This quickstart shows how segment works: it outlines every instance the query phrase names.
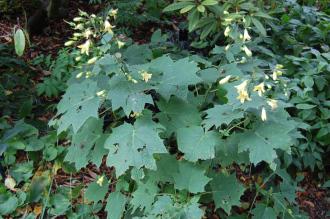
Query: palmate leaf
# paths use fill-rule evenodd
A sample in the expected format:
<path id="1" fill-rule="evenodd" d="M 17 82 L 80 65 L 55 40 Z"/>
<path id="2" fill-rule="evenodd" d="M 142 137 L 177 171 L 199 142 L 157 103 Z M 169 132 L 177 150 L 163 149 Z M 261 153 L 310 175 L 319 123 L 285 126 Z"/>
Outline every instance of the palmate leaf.
<path id="1" fill-rule="evenodd" d="M 132 112 L 141 113 L 147 103 L 149 104 L 153 104 L 152 96 L 143 92 L 149 88 L 145 83 L 134 83 L 127 80 L 124 76 L 120 75 L 118 76 L 114 76 L 110 81 L 110 90 L 107 97 L 111 102 L 113 111 L 122 108 L 127 116 Z"/>
<path id="2" fill-rule="evenodd" d="M 157 102 L 157 105 L 160 111 L 160 112 L 156 114 L 156 118 L 158 118 L 161 124 L 166 128 L 166 132 L 168 136 L 175 132 L 181 128 L 199 125 L 202 121 L 200 114 L 198 111 L 197 107 L 182 100 L 173 96 L 168 102 L 161 100 Z"/>
<path id="3" fill-rule="evenodd" d="M 157 160 L 157 170 L 153 171 L 149 171 L 149 175 L 153 178 L 154 181 L 166 183 L 173 183 L 175 188 L 179 190 L 186 190 L 192 193 L 197 193 L 205 191 L 204 187 L 211 180 L 205 175 L 206 169 L 197 163 L 192 163 L 184 160 L 178 161 L 175 157 L 168 154 L 161 154 Z"/>
<path id="4" fill-rule="evenodd" d="M 74 135 L 73 134 L 72 142 L 71 146 L 69 148 L 64 160 L 75 164 L 76 169 L 79 170 L 87 165 L 90 159 L 90 154 L 94 145 L 102 136 L 102 130 L 103 120 L 98 119 L 92 117 L 92 118 L 88 119 L 81 129 Z"/>
<path id="5" fill-rule="evenodd" d="M 167 57 L 167 64 L 160 69 L 163 73 L 161 81 L 158 87 L 158 91 L 162 96 L 168 100 L 171 95 L 175 95 L 181 97 L 177 95 L 179 90 L 183 90 L 188 91 L 188 85 L 196 84 L 202 81 L 196 74 L 199 70 L 196 63 L 188 60 L 190 58 L 185 58 L 174 62 Z"/>
<path id="6" fill-rule="evenodd" d="M 205 174 L 206 170 L 203 168 L 195 164 L 193 164 L 189 162 L 182 161 L 178 163 L 178 171 L 175 173 L 173 173 L 174 185 L 175 188 L 181 190 L 186 190 L 192 193 L 197 193 L 205 191 L 204 188 L 206 185 L 210 180 L 210 178 L 206 177 Z"/>
<path id="7" fill-rule="evenodd" d="M 107 215 L 107 219 L 121 219 L 124 212 L 127 199 L 121 192 L 117 191 L 109 194 L 109 196 L 107 200 L 107 204 L 105 209 L 108 213 Z"/>
<path id="8" fill-rule="evenodd" d="M 215 148 L 216 144 L 220 142 L 220 137 L 217 133 L 213 131 L 209 131 L 205 132 L 201 126 L 193 126 L 179 129 L 177 133 L 177 137 L 178 147 L 180 151 L 184 153 L 184 158 L 189 161 L 194 162 L 198 161 L 198 159 L 207 160 L 205 159 L 210 159 L 214 158 L 215 154 Z"/>
<path id="9" fill-rule="evenodd" d="M 147 61 L 152 59 L 152 52 L 147 45 L 141 45 L 135 44 L 130 46 L 124 51 L 123 55 L 127 62 L 132 65 L 137 64 L 141 64 L 147 62 Z"/>
<path id="10" fill-rule="evenodd" d="M 132 219 L 153 219 L 157 218 L 172 219 L 180 218 L 185 219 L 200 219 L 202 218 L 204 214 L 204 210 L 201 209 L 198 202 L 199 198 L 200 197 L 196 196 L 189 200 L 189 202 L 185 203 L 177 202 L 173 201 L 171 197 L 167 195 L 161 195 L 163 196 L 158 196 L 157 200 L 152 206 L 152 208 L 150 212 L 145 212 L 145 216 L 141 217 L 135 217 Z"/>
<path id="11" fill-rule="evenodd" d="M 188 85 L 196 84 L 202 81 L 197 75 L 199 69 L 196 63 L 189 60 L 189 58 L 180 59 L 176 61 L 174 61 L 168 56 L 165 55 L 161 57 L 153 60 L 149 63 L 144 65 L 133 66 L 137 73 L 140 70 L 145 70 L 152 73 L 152 81 L 154 88 L 161 96 L 167 100 L 173 95 L 185 100 L 187 98 L 188 90 Z"/>
<path id="12" fill-rule="evenodd" d="M 287 126 L 279 124 L 272 122 L 261 122 L 255 125 L 254 129 L 250 130 L 236 136 L 239 138 L 239 144 L 238 148 L 239 152 L 249 151 L 249 155 L 251 163 L 257 164 L 262 161 L 266 161 L 268 163 L 273 167 L 274 163 L 273 162 L 277 155 L 275 149 L 280 149 L 284 151 L 290 151 L 290 147 L 292 143 L 292 138 L 289 133 L 293 130 L 292 126 Z"/>
<path id="13" fill-rule="evenodd" d="M 218 144 L 216 148 L 216 154 L 215 159 L 221 166 L 226 167 L 232 165 L 233 163 L 240 164 L 245 163 L 249 163 L 249 156 L 248 152 L 244 151 L 245 152 L 238 152 L 238 147 L 239 139 L 237 138 L 235 133 L 233 133 L 233 134 L 226 139 L 226 140 L 221 143 Z"/>
<path id="14" fill-rule="evenodd" d="M 238 109 L 234 109 L 232 105 L 227 104 L 225 105 L 215 105 L 213 108 L 206 110 L 207 116 L 204 120 L 203 123 L 206 129 L 210 129 L 213 125 L 217 128 L 221 126 L 222 124 L 226 124 L 226 125 L 230 124 L 233 120 L 238 119 L 244 118 L 244 113 Z"/>
<path id="15" fill-rule="evenodd" d="M 145 167 L 149 169 L 156 169 L 156 163 L 153 157 L 154 154 L 159 153 L 167 153 L 167 152 L 162 140 L 159 136 L 159 126 L 151 120 L 151 115 L 145 115 L 137 120 L 133 125 L 126 123 L 120 126 L 113 129 L 113 131 L 108 138 L 105 143 L 105 148 L 109 149 L 109 154 L 107 160 L 107 165 L 115 167 L 117 178 L 121 175 L 126 172 L 129 167 L 136 167 L 138 168 Z M 148 113 L 145 110 L 144 113 Z"/>
<path id="16" fill-rule="evenodd" d="M 277 217 L 277 216 L 273 208 L 269 207 L 268 207 L 264 204 L 257 204 L 255 208 L 252 210 L 253 216 L 252 218 L 255 219 L 266 219 L 264 218 L 271 219 L 276 219 Z"/>
<path id="17" fill-rule="evenodd" d="M 61 118 L 53 120 L 49 123 L 52 125 L 57 124 L 58 126 L 57 132 L 60 133 L 67 130 L 71 125 L 75 134 L 79 129 L 85 122 L 90 117 L 98 118 L 98 109 L 100 104 L 100 100 L 97 94 L 98 90 L 97 83 L 91 80 L 86 79 L 81 83 L 74 84 L 69 87 L 57 107 L 58 111 L 56 116 Z"/>
<path id="18" fill-rule="evenodd" d="M 96 203 L 103 200 L 105 196 L 108 191 L 109 184 L 107 179 L 105 177 L 102 184 L 96 183 L 98 182 L 93 182 L 89 184 L 85 193 L 85 197 L 88 201 L 92 201 L 95 203 Z"/>
<path id="19" fill-rule="evenodd" d="M 158 193 L 159 189 L 157 185 L 153 180 L 149 179 L 144 182 L 145 181 L 138 181 L 137 186 L 137 190 L 132 193 L 132 198 L 130 202 L 130 203 L 133 207 L 133 212 L 134 212 L 139 208 L 141 211 L 148 212 L 150 211 L 154 202 L 155 198 Z"/>
<path id="20" fill-rule="evenodd" d="M 240 204 L 240 198 L 243 194 L 245 190 L 245 189 L 237 180 L 235 174 L 234 174 L 227 176 L 223 174 L 219 174 L 214 177 L 211 182 L 211 186 L 213 194 L 213 198 L 216 206 L 216 208 L 221 208 L 228 214 L 230 214 L 232 206 L 239 206 Z"/>
<path id="21" fill-rule="evenodd" d="M 18 202 L 19 200 L 14 196 L 10 196 L 8 197 L 4 196 L 1 201 L 0 204 L 0 215 L 7 215 L 15 211 L 15 210 L 18 206 L 19 203 Z"/>

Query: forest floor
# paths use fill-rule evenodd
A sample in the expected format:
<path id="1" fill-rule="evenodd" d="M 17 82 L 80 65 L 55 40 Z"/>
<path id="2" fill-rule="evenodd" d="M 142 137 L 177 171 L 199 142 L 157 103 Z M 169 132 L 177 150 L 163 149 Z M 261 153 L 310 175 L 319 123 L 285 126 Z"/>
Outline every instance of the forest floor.
<path id="1" fill-rule="evenodd" d="M 65 22 L 71 20 L 78 15 L 78 8 L 89 13 L 97 13 L 100 9 L 100 5 L 91 6 L 91 5 L 77 1 L 70 1 L 70 4 L 68 16 L 64 19 L 53 21 L 51 21 L 45 33 L 41 35 L 33 36 L 31 40 L 31 44 L 23 58 L 26 61 L 30 61 L 42 54 L 47 55 L 51 54 L 54 58 L 60 49 L 64 47 L 64 43 L 69 39 L 72 34 L 72 28 Z M 311 219 L 325 219 L 327 212 L 330 208 L 330 201 L 329 203 L 330 192 L 319 184 L 311 172 L 308 171 L 304 172 L 305 178 L 299 185 L 302 191 L 297 192 L 297 198 L 296 200 L 302 210 L 308 213 Z M 80 183 L 88 183 L 94 180 L 101 171 L 97 167 L 90 165 L 73 176 L 66 174 L 60 170 L 57 174 L 55 180 L 54 187 L 61 185 L 71 185 L 75 182 Z M 5 44 L 13 44 L 12 37 L 13 27 L 22 25 L 18 20 L 24 20 L 24 16 L 19 16 L 21 19 L 16 19 L 5 17 L 0 17 L 0 43 Z M 135 36 L 137 42 L 142 43 L 147 42 L 146 33 L 140 30 Z M 109 172 L 113 171 L 104 164 L 101 167 L 103 172 Z M 46 121 L 51 118 L 53 114 L 45 112 L 46 116 L 44 117 Z M 57 100 L 49 100 L 56 104 Z M 40 71 L 42 75 L 44 72 Z M 153 27 L 156 29 L 159 27 Z M 151 36 L 152 31 L 150 31 Z"/>

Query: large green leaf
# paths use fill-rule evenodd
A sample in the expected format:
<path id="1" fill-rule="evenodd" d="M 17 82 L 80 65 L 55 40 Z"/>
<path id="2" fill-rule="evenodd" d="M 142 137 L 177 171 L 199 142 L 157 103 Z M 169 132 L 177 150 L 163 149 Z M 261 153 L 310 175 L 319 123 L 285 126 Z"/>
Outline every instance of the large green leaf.
<path id="1" fill-rule="evenodd" d="M 85 193 L 85 197 L 88 201 L 92 201 L 95 203 L 96 203 L 103 200 L 109 189 L 109 185 L 108 181 L 105 176 L 102 181 L 102 183 L 94 182 L 93 182 L 89 184 Z"/>
<path id="2" fill-rule="evenodd" d="M 189 60 L 189 58 L 185 58 L 174 61 L 168 56 L 163 56 L 152 61 L 148 64 L 140 67 L 149 69 L 153 73 L 153 77 L 157 77 L 157 83 L 155 83 L 155 88 L 157 92 L 161 95 L 167 100 L 173 95 L 183 99 L 186 99 L 188 91 L 188 85 L 196 84 L 202 81 L 197 75 L 197 73 L 199 70 L 196 63 Z"/>
<path id="3" fill-rule="evenodd" d="M 112 106 L 113 111 L 121 107 L 124 111 L 127 116 L 132 112 L 141 113 L 147 103 L 150 104 L 154 104 L 151 95 L 143 93 L 148 87 L 142 82 L 138 83 L 134 83 L 128 80 L 122 75 L 119 76 L 114 76 L 110 81 L 110 90 L 108 94 L 107 98 L 111 100 Z"/>
<path id="4" fill-rule="evenodd" d="M 174 173 L 173 172 L 174 185 L 176 189 L 182 190 L 186 190 L 192 193 L 197 193 L 205 191 L 204 188 L 206 185 L 210 180 L 210 178 L 206 177 L 205 174 L 205 169 L 195 164 L 193 164 L 189 162 L 182 161 L 178 163 L 178 172 Z"/>
<path id="5" fill-rule="evenodd" d="M 74 163 L 77 170 L 81 169 L 87 165 L 91 157 L 91 152 L 94 145 L 101 137 L 102 135 L 102 130 L 103 120 L 91 117 L 91 118 L 87 120 L 85 124 L 82 127 L 73 137 L 71 146 L 68 149 L 68 151 L 65 157 L 65 161 L 72 163 Z"/>
<path id="6" fill-rule="evenodd" d="M 85 122 L 90 117 L 98 118 L 98 111 L 100 103 L 100 99 L 97 95 L 98 90 L 97 83 L 91 80 L 87 79 L 80 83 L 72 84 L 67 90 L 57 107 L 58 111 L 57 114 L 57 118 L 50 123 L 51 125 L 57 124 L 58 126 L 57 133 L 67 130 L 71 125 L 75 134 L 79 129 Z"/>
<path id="7" fill-rule="evenodd" d="M 137 183 L 137 190 L 132 193 L 132 198 L 130 202 L 130 203 L 133 207 L 133 212 L 135 212 L 138 208 L 143 211 L 148 212 L 150 211 L 154 202 L 156 196 L 159 190 L 158 186 L 157 185 L 153 180 L 148 179 L 146 182 L 141 181 Z"/>
<path id="8" fill-rule="evenodd" d="M 253 219 L 266 219 L 264 218 L 271 219 L 276 219 L 277 217 L 277 216 L 273 208 L 269 207 L 268 207 L 264 204 L 257 204 L 257 206 L 253 209 L 252 214 L 253 212 Z"/>
<path id="9" fill-rule="evenodd" d="M 110 194 L 107 200 L 107 204 L 105 210 L 108 212 L 107 219 L 121 219 L 125 209 L 125 207 L 127 200 L 126 198 L 121 192 L 117 191 L 110 193 Z"/>
<path id="10" fill-rule="evenodd" d="M 185 1 L 187 2 L 179 2 L 171 4 L 164 8 L 163 11 L 164 12 L 174 11 L 185 7 L 191 5 L 195 4 L 194 3 L 190 1 Z"/>
<path id="11" fill-rule="evenodd" d="M 178 147 L 180 151 L 184 153 L 184 158 L 189 161 L 196 162 L 198 159 L 205 160 L 214 158 L 215 154 L 215 148 L 216 144 L 220 142 L 220 137 L 217 133 L 212 131 L 208 131 L 204 132 L 203 128 L 200 126 L 193 126 L 179 129 L 177 133 L 177 137 Z"/>
<path id="12" fill-rule="evenodd" d="M 195 106 L 173 96 L 168 102 L 161 100 L 156 103 L 160 111 L 156 116 L 159 120 L 162 125 L 166 128 L 166 132 L 169 137 L 173 132 L 177 132 L 178 129 L 192 126 L 199 125 L 202 121 L 200 114 Z"/>
<path id="13" fill-rule="evenodd" d="M 107 160 L 107 165 L 116 167 L 116 173 L 117 177 L 123 174 L 130 166 L 139 168 L 144 167 L 151 169 L 156 169 L 156 164 L 153 155 L 157 153 L 167 153 L 164 145 L 162 140 L 159 136 L 159 126 L 151 120 L 151 116 L 145 116 L 138 119 L 133 125 L 126 123 L 120 126 L 113 129 L 113 131 L 106 141 L 105 144 L 105 148 L 109 149 L 109 154 Z"/>
<path id="14" fill-rule="evenodd" d="M 15 210 L 18 206 L 18 200 L 15 196 L 11 196 L 7 198 L 6 199 L 1 201 L 0 204 L 0 215 L 7 215 L 15 211 Z"/>
<path id="15" fill-rule="evenodd" d="M 212 189 L 213 194 L 213 198 L 215 202 L 216 208 L 221 208 L 228 214 L 230 214 L 232 206 L 239 206 L 240 204 L 240 198 L 243 194 L 245 190 L 245 189 L 237 180 L 235 174 L 230 175 L 218 174 L 212 180 L 210 184 Z"/>
<path id="16" fill-rule="evenodd" d="M 239 138 L 237 138 L 235 133 L 233 133 L 224 141 L 223 142 L 218 144 L 216 148 L 216 155 L 215 160 L 225 167 L 232 165 L 233 163 L 240 164 L 245 163 L 249 163 L 249 156 L 248 152 L 244 151 L 245 152 L 238 152 L 238 148 Z"/>
<path id="17" fill-rule="evenodd" d="M 249 155 L 251 163 L 257 164 L 262 161 L 265 161 L 273 166 L 274 159 L 278 157 L 277 156 L 275 149 L 280 149 L 284 151 L 290 152 L 290 147 L 292 144 L 292 138 L 289 133 L 292 129 L 292 126 L 287 126 L 279 124 L 272 122 L 261 122 L 255 125 L 254 129 L 250 130 L 238 135 L 239 139 L 239 152 L 245 151 L 249 151 Z"/>
<path id="18" fill-rule="evenodd" d="M 207 116 L 204 120 L 203 123 L 204 124 L 206 129 L 210 129 L 212 126 L 219 127 L 223 124 L 228 125 L 234 120 L 244 118 L 244 113 L 240 110 L 236 109 L 236 111 L 231 105 L 228 104 L 224 105 L 215 105 L 213 108 L 206 110 Z"/>

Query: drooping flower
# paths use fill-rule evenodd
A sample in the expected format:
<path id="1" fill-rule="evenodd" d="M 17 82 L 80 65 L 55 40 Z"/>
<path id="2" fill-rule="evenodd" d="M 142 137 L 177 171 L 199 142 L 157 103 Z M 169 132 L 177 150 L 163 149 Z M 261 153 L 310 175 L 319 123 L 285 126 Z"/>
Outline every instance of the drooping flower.
<path id="1" fill-rule="evenodd" d="M 267 119 L 267 115 L 266 111 L 264 107 L 262 107 L 261 114 L 261 119 L 262 121 L 266 121 Z"/>
<path id="2" fill-rule="evenodd" d="M 273 99 L 269 99 L 267 102 L 268 104 L 272 109 L 273 110 L 277 108 L 278 106 L 278 101 Z"/>
<path id="3" fill-rule="evenodd" d="M 281 76 L 283 73 L 282 68 L 283 70 L 283 65 L 279 64 L 278 63 L 275 67 L 275 68 L 272 75 L 273 80 L 277 80 L 278 76 Z"/>
<path id="4" fill-rule="evenodd" d="M 94 33 L 89 29 L 88 29 L 84 32 L 84 36 L 87 40 L 89 37 L 90 36 Z"/>
<path id="5" fill-rule="evenodd" d="M 252 56 L 252 52 L 251 51 L 247 46 L 243 46 L 243 49 L 245 53 L 248 57 L 251 57 Z"/>
<path id="6" fill-rule="evenodd" d="M 224 36 L 227 36 L 225 37 L 229 36 L 229 33 L 231 30 L 229 26 L 228 25 L 225 29 L 224 34 Z"/>
<path id="7" fill-rule="evenodd" d="M 232 75 L 229 75 L 219 81 L 219 83 L 220 85 L 225 84 L 230 80 L 231 76 Z"/>
<path id="8" fill-rule="evenodd" d="M 112 9 L 109 14 L 111 16 L 115 18 L 116 18 L 118 10 L 119 9 Z"/>
<path id="9" fill-rule="evenodd" d="M 240 100 L 241 103 L 244 103 L 247 99 L 248 101 L 252 100 L 250 98 L 247 90 L 248 80 L 243 81 L 240 85 L 235 86 L 235 87 L 237 90 L 238 95 L 237 99 Z"/>
<path id="10" fill-rule="evenodd" d="M 153 74 L 151 74 L 146 71 L 142 71 L 141 73 L 142 79 L 146 82 L 147 82 L 151 79 L 152 75 Z"/>
<path id="11" fill-rule="evenodd" d="M 74 44 L 76 42 L 72 41 L 67 41 L 67 43 L 66 41 L 64 45 L 66 46 L 70 46 Z"/>
<path id="12" fill-rule="evenodd" d="M 246 28 L 245 30 L 244 28 L 243 41 L 247 41 L 251 40 L 251 38 Z"/>
<path id="13" fill-rule="evenodd" d="M 82 49 L 81 50 L 82 55 L 83 54 L 86 53 L 84 54 L 89 55 L 89 51 L 91 44 L 91 42 L 88 38 L 85 43 L 78 46 L 78 48 Z"/>
<path id="14" fill-rule="evenodd" d="M 264 82 L 263 82 L 258 85 L 254 87 L 253 91 L 257 91 L 259 96 L 263 96 L 262 95 L 265 91 L 265 89 Z"/>
<path id="15" fill-rule="evenodd" d="M 87 64 L 93 64 L 97 61 L 98 57 L 94 57 L 90 59 L 87 61 Z"/>
<path id="16" fill-rule="evenodd" d="M 109 21 L 107 19 L 104 23 L 104 32 L 109 32 L 107 33 L 113 34 L 113 30 L 112 29 L 116 26 L 111 25 Z"/>
<path id="17" fill-rule="evenodd" d="M 81 17 L 77 17 L 73 18 L 74 23 L 75 22 L 79 22 L 83 20 L 83 18 Z"/>

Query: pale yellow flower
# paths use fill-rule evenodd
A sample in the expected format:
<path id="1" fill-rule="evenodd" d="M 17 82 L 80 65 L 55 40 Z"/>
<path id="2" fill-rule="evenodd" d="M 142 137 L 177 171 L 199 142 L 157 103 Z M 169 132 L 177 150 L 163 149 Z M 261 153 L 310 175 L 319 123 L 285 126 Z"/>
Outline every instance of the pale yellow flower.
<path id="1" fill-rule="evenodd" d="M 263 106 L 261 113 L 261 119 L 262 121 L 266 121 L 267 119 L 267 114 L 265 109 Z"/>
<path id="2" fill-rule="evenodd" d="M 16 185 L 16 181 L 10 176 L 9 176 L 5 179 L 5 183 L 4 183 L 7 188 L 12 191 L 16 191 L 15 187 Z"/>
<path id="3" fill-rule="evenodd" d="M 153 74 L 151 74 L 146 71 L 142 71 L 141 73 L 142 79 L 146 82 L 147 82 L 151 79 L 152 75 Z"/>
<path id="4" fill-rule="evenodd" d="M 251 40 L 251 38 L 247 30 L 248 29 L 244 29 L 243 41 L 247 41 Z"/>
<path id="5" fill-rule="evenodd" d="M 116 26 L 112 26 L 108 20 L 107 19 L 104 23 L 104 32 L 109 32 L 107 33 L 113 34 L 113 33 L 112 29 Z"/>
<path id="6" fill-rule="evenodd" d="M 89 50 L 91 45 L 91 41 L 90 40 L 86 40 L 86 41 L 85 43 L 78 46 L 78 48 L 82 49 L 81 50 L 82 55 L 83 54 L 86 53 L 84 54 L 89 55 Z"/>
<path id="7" fill-rule="evenodd" d="M 219 83 L 220 85 L 225 84 L 230 80 L 231 76 L 232 75 L 229 75 L 219 81 Z"/>
<path id="8" fill-rule="evenodd" d="M 130 75 L 127 76 L 129 82 L 130 81 L 131 81 L 136 84 L 137 83 L 139 82 Z"/>
<path id="9" fill-rule="evenodd" d="M 272 108 L 272 110 L 276 109 L 278 106 L 278 101 L 273 99 L 271 99 L 267 101 L 268 105 Z"/>
<path id="10" fill-rule="evenodd" d="M 245 53 L 248 57 L 251 57 L 252 56 L 252 52 L 251 51 L 247 46 L 243 46 L 243 49 Z"/>
<path id="11" fill-rule="evenodd" d="M 109 14 L 111 16 L 115 18 L 116 18 L 118 11 L 118 9 L 112 9 Z"/>
<path id="12" fill-rule="evenodd" d="M 263 82 L 258 85 L 254 87 L 253 91 L 257 91 L 259 96 L 263 96 L 262 95 L 265 91 L 265 89 L 264 82 Z"/>
<path id="13" fill-rule="evenodd" d="M 229 36 L 229 33 L 231 30 L 229 26 L 228 25 L 225 29 L 224 34 L 224 36 L 227 36 L 225 37 Z"/>
<path id="14" fill-rule="evenodd" d="M 83 30 L 84 28 L 83 24 L 79 24 L 75 26 L 75 29 L 79 30 Z"/>
<path id="15" fill-rule="evenodd" d="M 244 80 L 242 83 L 234 87 L 238 90 L 237 91 L 247 90 L 248 80 Z"/>
<path id="16" fill-rule="evenodd" d="M 137 112 L 134 112 L 130 114 L 130 117 L 135 118 L 139 117 L 140 115 L 141 117 L 141 113 Z"/>
<path id="17" fill-rule="evenodd" d="M 237 90 L 238 95 L 237 99 L 240 100 L 241 103 L 244 103 L 247 99 L 248 101 L 252 100 L 250 98 L 247 90 L 248 80 L 243 81 L 240 85 L 235 86 L 235 87 Z"/>
<path id="18" fill-rule="evenodd" d="M 123 47 L 125 44 L 125 43 L 119 40 L 117 40 L 117 42 L 119 49 Z"/>
<path id="19" fill-rule="evenodd" d="M 247 91 L 241 91 L 237 93 L 239 94 L 237 98 L 238 99 L 239 99 L 241 103 L 243 103 L 247 100 L 250 101 L 251 100 L 249 96 Z"/>
<path id="20" fill-rule="evenodd" d="M 113 55 L 118 59 L 120 59 L 122 56 L 123 55 L 119 52 L 117 52 Z"/>
<path id="21" fill-rule="evenodd" d="M 97 181 L 96 183 L 101 187 L 103 186 L 104 180 L 104 176 L 101 176 Z"/>
<path id="22" fill-rule="evenodd" d="M 87 64 L 94 64 L 97 60 L 99 58 L 96 57 L 94 57 L 90 59 L 87 61 Z"/>
<path id="23" fill-rule="evenodd" d="M 101 90 L 103 91 L 100 91 L 96 93 L 97 95 L 97 96 L 101 97 L 105 97 L 106 95 L 106 90 Z"/>
<path id="24" fill-rule="evenodd" d="M 278 63 L 275 67 L 275 68 L 272 75 L 273 80 L 277 80 L 279 75 L 280 76 L 283 74 L 282 69 L 283 69 L 283 65 L 279 64 Z"/>
<path id="25" fill-rule="evenodd" d="M 81 17 L 76 17 L 72 20 L 75 22 L 79 22 L 83 20 L 83 18 Z"/>
<path id="26" fill-rule="evenodd" d="M 89 29 L 88 29 L 84 32 L 84 36 L 87 40 L 89 37 L 90 36 L 94 33 Z"/>
<path id="27" fill-rule="evenodd" d="M 66 46 L 70 46 L 74 44 L 76 42 L 72 41 L 67 41 L 67 43 L 66 41 L 64 45 Z"/>
<path id="28" fill-rule="evenodd" d="M 276 69 L 283 69 L 284 66 L 280 64 L 276 64 L 275 68 L 276 66 Z"/>

